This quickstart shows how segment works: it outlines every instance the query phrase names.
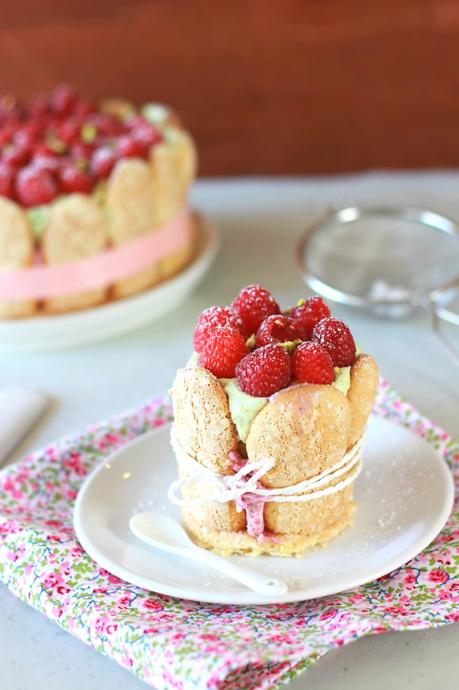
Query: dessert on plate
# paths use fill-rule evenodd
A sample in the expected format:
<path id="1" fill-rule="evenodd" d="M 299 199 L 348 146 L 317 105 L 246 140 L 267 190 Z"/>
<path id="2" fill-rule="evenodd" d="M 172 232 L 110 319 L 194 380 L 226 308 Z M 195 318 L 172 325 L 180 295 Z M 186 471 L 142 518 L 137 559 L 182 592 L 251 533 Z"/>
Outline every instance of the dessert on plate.
<path id="1" fill-rule="evenodd" d="M 378 385 L 378 369 L 373 357 L 357 349 L 349 327 L 331 315 L 325 302 L 317 295 L 301 301 L 293 308 L 283 311 L 269 292 L 258 284 L 244 287 L 229 307 L 212 307 L 201 313 L 194 334 L 194 353 L 186 366 L 178 371 L 172 389 L 174 417 L 170 439 L 177 458 L 179 478 L 170 486 L 169 499 L 182 506 L 183 523 L 196 543 L 224 555 L 235 554 L 298 556 L 314 545 L 324 544 L 350 525 L 356 507 L 353 498 L 353 486 L 360 469 L 364 433 Z"/>
<path id="2" fill-rule="evenodd" d="M 138 109 L 126 101 L 112 99 L 96 104 L 80 97 L 68 86 L 60 86 L 49 96 L 38 96 L 23 104 L 9 96 L 0 100 L 0 273 L 9 280 L 6 293 L 0 285 L 0 319 L 27 317 L 42 313 L 57 313 L 95 306 L 110 300 L 123 298 L 151 287 L 180 271 L 191 259 L 194 243 L 194 224 L 187 207 L 188 192 L 196 171 L 196 153 L 193 141 L 174 111 L 164 105 L 149 103 Z M 138 241 L 136 257 L 132 254 L 133 241 Z M 63 272 L 50 270 L 64 265 Z M 130 253 L 122 253 L 129 244 Z"/>

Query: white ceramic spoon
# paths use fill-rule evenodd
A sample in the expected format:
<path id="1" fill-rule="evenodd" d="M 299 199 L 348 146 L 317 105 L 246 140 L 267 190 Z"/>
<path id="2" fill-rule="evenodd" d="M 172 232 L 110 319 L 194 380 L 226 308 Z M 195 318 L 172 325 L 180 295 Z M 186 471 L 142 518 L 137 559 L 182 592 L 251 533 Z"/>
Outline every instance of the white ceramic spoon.
<path id="1" fill-rule="evenodd" d="M 240 582 L 259 594 L 266 596 L 279 596 L 287 593 L 288 587 L 284 581 L 271 577 L 267 577 L 249 568 L 238 565 L 232 561 L 219 556 L 214 553 L 196 546 L 190 539 L 180 524 L 172 518 L 161 513 L 151 512 L 143 512 L 132 516 L 129 523 L 130 528 L 134 535 L 146 543 L 167 552 L 186 557 L 211 567 Z"/>

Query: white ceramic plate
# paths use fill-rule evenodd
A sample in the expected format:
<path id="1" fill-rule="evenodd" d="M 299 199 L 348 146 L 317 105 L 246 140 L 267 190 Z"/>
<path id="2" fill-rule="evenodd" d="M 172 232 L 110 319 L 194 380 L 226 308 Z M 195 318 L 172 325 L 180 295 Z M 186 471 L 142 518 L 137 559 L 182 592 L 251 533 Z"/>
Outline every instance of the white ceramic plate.
<path id="1" fill-rule="evenodd" d="M 136 296 L 90 309 L 56 316 L 39 316 L 22 320 L 0 321 L 0 354 L 17 354 L 49 351 L 74 347 L 103 340 L 126 333 L 141 327 L 161 317 L 183 302 L 209 269 L 218 249 L 218 233 L 216 227 L 201 214 L 197 225 L 198 237 L 195 257 L 190 265 L 176 276 L 155 287 Z"/>
<path id="2" fill-rule="evenodd" d="M 77 498 L 74 521 L 77 536 L 87 553 L 105 569 L 129 582 L 159 593 L 205 602 L 249 605 L 289 602 L 310 599 L 341 592 L 377 578 L 404 564 L 426 547 L 442 529 L 452 508 L 454 489 L 452 477 L 444 461 L 428 443 L 410 431 L 379 417 L 370 417 L 364 456 L 364 468 L 356 483 L 355 494 L 358 506 L 353 525 L 325 548 L 312 550 L 302 558 L 285 559 L 272 557 L 234 557 L 236 561 L 245 561 L 261 572 L 286 579 L 290 591 L 282 597 L 268 599 L 249 590 L 242 585 L 216 572 L 150 548 L 130 534 L 128 522 L 133 513 L 151 509 L 179 517 L 179 510 L 167 502 L 167 488 L 176 475 L 175 459 L 169 444 L 169 425 L 147 434 L 123 448 L 88 477 Z"/>

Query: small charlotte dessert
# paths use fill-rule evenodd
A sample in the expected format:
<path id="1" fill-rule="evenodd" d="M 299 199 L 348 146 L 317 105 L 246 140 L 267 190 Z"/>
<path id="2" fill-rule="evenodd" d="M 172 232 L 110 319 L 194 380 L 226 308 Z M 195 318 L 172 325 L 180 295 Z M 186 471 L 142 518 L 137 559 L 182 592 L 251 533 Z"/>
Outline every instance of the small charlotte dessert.
<path id="1" fill-rule="evenodd" d="M 15 285 L 2 295 L 0 288 L 0 318 L 28 317 L 40 313 L 57 313 L 94 306 L 112 299 L 120 299 L 149 288 L 180 271 L 191 259 L 194 245 L 193 224 L 190 215 L 185 213 L 189 188 L 196 174 L 196 152 L 192 138 L 171 109 L 160 104 L 148 104 L 139 109 L 122 100 L 106 100 L 97 105 L 78 96 L 70 87 L 60 86 L 48 97 L 39 96 L 23 104 L 12 97 L 0 98 L 0 273 L 14 272 Z M 25 282 L 29 284 L 30 273 L 19 269 L 67 265 L 68 284 L 73 287 L 70 271 L 102 271 L 108 262 L 75 267 L 78 262 L 107 253 L 170 226 L 174 228 L 175 236 L 171 251 L 158 251 L 159 259 L 141 260 L 142 269 L 131 273 L 123 267 L 118 278 L 90 289 L 65 291 L 65 285 L 55 285 L 49 296 L 40 293 L 41 285 L 30 290 L 33 297 L 25 299 L 7 298 L 5 294 L 24 294 L 21 276 L 27 274 Z M 60 273 L 54 282 L 66 283 L 66 275 Z M 42 283 L 48 285 L 52 282 L 49 271 Z M 124 261 L 134 265 L 130 254 Z"/>
<path id="2" fill-rule="evenodd" d="M 178 371 L 172 389 L 174 416 L 171 439 L 178 463 L 179 477 L 170 487 L 169 499 L 181 506 L 184 524 L 196 543 L 224 555 L 235 554 L 298 556 L 314 545 L 325 544 L 350 524 L 355 508 L 353 485 L 361 466 L 361 452 L 366 424 L 375 397 L 378 381 L 377 365 L 371 356 L 357 351 L 351 332 L 344 323 L 332 317 L 325 301 L 316 296 L 300 301 L 295 308 L 282 312 L 271 294 L 260 285 L 251 285 L 242 289 L 230 307 L 212 307 L 201 313 L 194 335 L 195 352 L 186 367 Z"/>

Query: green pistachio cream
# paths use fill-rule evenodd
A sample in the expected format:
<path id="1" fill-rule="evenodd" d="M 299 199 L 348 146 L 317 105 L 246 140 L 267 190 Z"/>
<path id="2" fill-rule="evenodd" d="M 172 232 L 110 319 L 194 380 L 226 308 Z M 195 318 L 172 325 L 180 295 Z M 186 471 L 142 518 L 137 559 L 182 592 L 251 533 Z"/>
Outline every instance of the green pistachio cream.
<path id="1" fill-rule="evenodd" d="M 252 396 L 242 392 L 236 379 L 225 379 L 223 385 L 228 397 L 230 412 L 234 423 L 238 432 L 239 437 L 244 443 L 247 439 L 248 435 L 253 420 L 258 413 L 268 403 L 268 398 Z"/>

